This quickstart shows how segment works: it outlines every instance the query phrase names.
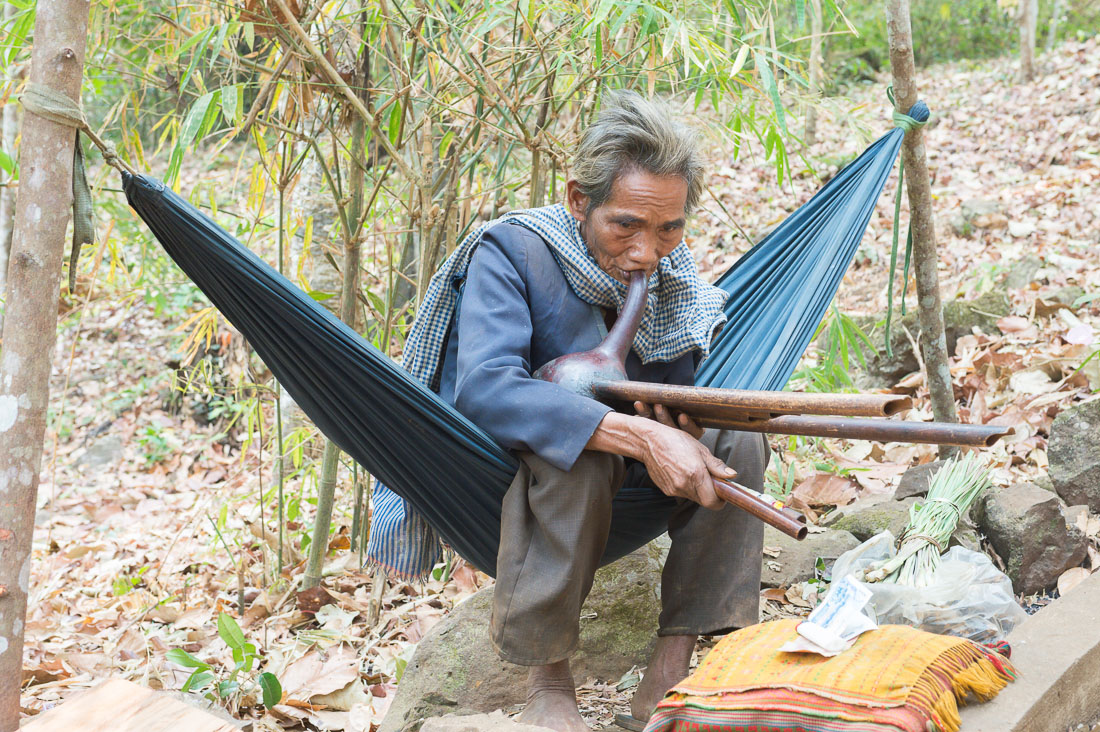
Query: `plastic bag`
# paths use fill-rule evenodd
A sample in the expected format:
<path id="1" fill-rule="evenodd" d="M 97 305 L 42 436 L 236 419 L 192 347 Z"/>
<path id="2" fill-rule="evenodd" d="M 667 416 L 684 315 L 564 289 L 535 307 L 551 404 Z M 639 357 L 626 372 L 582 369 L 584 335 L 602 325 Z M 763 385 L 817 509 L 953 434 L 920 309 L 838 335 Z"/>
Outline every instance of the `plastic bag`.
<path id="1" fill-rule="evenodd" d="M 864 611 L 880 624 L 904 624 L 930 632 L 968 638 L 980 643 L 991 643 L 1003 640 L 1012 629 L 1028 616 L 1016 601 L 1009 578 L 997 569 L 985 554 L 956 546 L 944 553 L 930 585 L 920 588 L 886 583 L 861 583 L 873 593 Z M 870 564 L 888 559 L 896 553 L 894 538 L 890 532 L 884 531 L 840 556 L 833 567 L 832 576 L 835 580 L 850 574 L 859 580 Z"/>

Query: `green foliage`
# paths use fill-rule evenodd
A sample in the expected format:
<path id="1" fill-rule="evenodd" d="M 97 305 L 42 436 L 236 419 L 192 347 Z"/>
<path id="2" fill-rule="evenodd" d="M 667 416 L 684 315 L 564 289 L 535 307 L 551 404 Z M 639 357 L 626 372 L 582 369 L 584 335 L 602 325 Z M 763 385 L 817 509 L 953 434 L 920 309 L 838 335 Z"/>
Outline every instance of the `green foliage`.
<path id="1" fill-rule="evenodd" d="M 231 669 L 216 668 L 210 664 L 197 658 L 182 648 L 172 648 L 166 654 L 167 660 L 185 668 L 193 670 L 181 689 L 184 693 L 193 690 L 202 692 L 210 700 L 225 702 L 258 689 L 265 707 L 270 708 L 281 701 L 282 693 L 281 685 L 276 676 L 269 672 L 258 673 L 254 679 L 249 675 L 259 658 L 255 645 L 249 642 L 237 622 L 226 613 L 220 613 L 217 620 L 218 634 L 221 639 L 230 649 L 234 663 Z"/>
<path id="2" fill-rule="evenodd" d="M 143 574 L 148 570 L 148 566 L 142 566 L 135 575 L 123 575 L 115 578 L 112 584 L 112 595 L 119 596 L 126 594 L 135 588 L 141 583 Z"/>
<path id="3" fill-rule="evenodd" d="M 915 2 L 910 4 L 915 59 L 918 66 L 972 59 L 981 59 L 1004 55 L 1013 55 L 1018 52 L 1019 30 L 1015 5 L 1004 7 L 995 0 L 936 0 L 932 2 Z M 844 33 L 830 36 L 826 42 L 827 68 L 834 79 L 841 82 L 873 79 L 875 74 L 889 69 L 889 56 L 883 3 L 878 0 L 855 0 L 843 6 L 844 13 L 859 34 Z M 1062 18 L 1058 27 L 1058 39 L 1086 37 L 1095 34 L 1100 23 L 1100 8 L 1089 0 L 1067 0 L 1063 5 Z M 1054 0 L 1040 0 L 1037 33 L 1040 50 L 1046 40 L 1054 7 Z M 787 17 L 786 33 L 796 34 L 792 21 Z M 807 53 L 808 41 L 796 45 L 800 52 Z M 843 25 L 835 20 L 833 30 L 843 30 Z"/>
<path id="4" fill-rule="evenodd" d="M 801 366 L 792 377 L 792 381 L 797 383 L 809 392 L 827 392 L 850 391 L 855 388 L 849 373 L 852 366 L 852 355 L 865 369 L 867 364 L 865 351 L 877 356 L 877 350 L 868 336 L 851 317 L 841 312 L 834 303 L 814 335 L 817 346 L 817 357 L 811 364 Z"/>
<path id="5" fill-rule="evenodd" d="M 774 461 L 774 465 L 765 473 L 764 480 L 765 492 L 783 501 L 787 500 L 794 489 L 796 476 L 794 462 L 789 463 L 785 468 L 777 454 Z"/>
<path id="6" fill-rule="evenodd" d="M 142 448 L 146 465 L 151 466 L 164 461 L 178 449 L 179 443 L 158 425 L 152 423 L 135 439 Z"/>

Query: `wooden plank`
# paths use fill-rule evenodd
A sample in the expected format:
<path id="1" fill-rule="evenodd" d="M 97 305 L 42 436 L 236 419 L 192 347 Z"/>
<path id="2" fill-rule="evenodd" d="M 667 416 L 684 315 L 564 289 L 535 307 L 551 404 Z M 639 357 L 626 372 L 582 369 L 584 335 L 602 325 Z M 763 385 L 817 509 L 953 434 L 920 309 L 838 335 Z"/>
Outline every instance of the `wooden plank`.
<path id="1" fill-rule="evenodd" d="M 214 716 L 172 697 L 121 679 L 110 679 L 95 687 L 32 719 L 21 727 L 21 732 L 71 732 L 76 729 L 85 732 L 239 732 L 239 729 Z"/>

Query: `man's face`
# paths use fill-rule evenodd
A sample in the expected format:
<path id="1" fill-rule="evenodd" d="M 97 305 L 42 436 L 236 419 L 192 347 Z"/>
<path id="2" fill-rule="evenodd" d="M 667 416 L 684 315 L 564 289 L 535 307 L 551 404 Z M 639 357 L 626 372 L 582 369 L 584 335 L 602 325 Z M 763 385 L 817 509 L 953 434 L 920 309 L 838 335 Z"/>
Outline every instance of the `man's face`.
<path id="1" fill-rule="evenodd" d="M 628 282 L 628 272 L 641 269 L 648 276 L 656 270 L 659 260 L 670 253 L 682 240 L 686 219 L 687 182 L 679 176 L 658 176 L 637 168 L 621 174 L 613 185 L 609 199 L 602 205 L 587 213 L 588 197 L 581 194 L 573 180 L 567 182 L 567 198 L 572 215 L 580 222 L 583 238 L 600 268 L 619 281 Z"/>

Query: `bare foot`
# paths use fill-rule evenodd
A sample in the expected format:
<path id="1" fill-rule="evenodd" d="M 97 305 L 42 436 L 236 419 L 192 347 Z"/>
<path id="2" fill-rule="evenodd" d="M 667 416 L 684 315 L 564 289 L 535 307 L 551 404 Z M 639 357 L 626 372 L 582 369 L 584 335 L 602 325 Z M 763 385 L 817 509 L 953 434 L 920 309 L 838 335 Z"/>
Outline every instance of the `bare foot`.
<path id="1" fill-rule="evenodd" d="M 517 720 L 522 723 L 550 728 L 559 732 L 591 732 L 579 713 L 576 698 L 574 681 L 569 668 L 568 659 L 553 664 L 531 667 L 528 676 L 528 690 L 526 707 Z"/>
<path id="2" fill-rule="evenodd" d="M 697 640 L 697 636 L 664 636 L 657 638 L 656 645 L 648 666 L 631 702 L 631 715 L 637 720 L 645 722 L 649 720 L 657 705 L 664 697 L 668 690 L 688 676 L 691 658 Z"/>

